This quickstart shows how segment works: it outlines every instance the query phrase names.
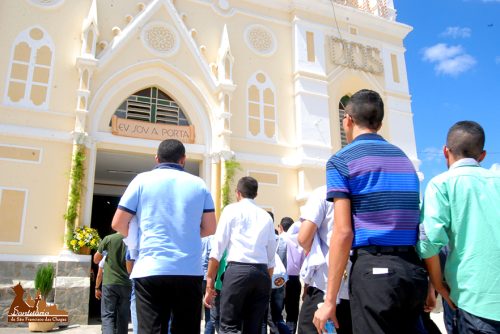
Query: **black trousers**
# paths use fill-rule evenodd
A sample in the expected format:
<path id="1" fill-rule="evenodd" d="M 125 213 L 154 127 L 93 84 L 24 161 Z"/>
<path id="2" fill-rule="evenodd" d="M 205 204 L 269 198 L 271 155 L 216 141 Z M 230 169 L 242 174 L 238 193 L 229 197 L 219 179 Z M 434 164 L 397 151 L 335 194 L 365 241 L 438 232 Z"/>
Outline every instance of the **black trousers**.
<path id="1" fill-rule="evenodd" d="M 285 295 L 285 303 L 286 317 L 286 321 L 295 323 L 298 321 L 299 311 L 299 306 L 301 291 L 302 288 L 299 276 L 294 276 L 290 275 L 285 287 L 286 290 Z"/>
<path id="2" fill-rule="evenodd" d="M 171 334 L 200 334 L 202 298 L 202 276 L 151 276 L 134 279 L 135 285 L 137 317 L 138 319 L 138 334 L 149 334 L 166 332 L 164 327 L 170 322 L 170 316 L 172 315 Z"/>
<path id="3" fill-rule="evenodd" d="M 302 304 L 299 315 L 298 334 L 317 334 L 317 331 L 312 321 L 313 321 L 314 314 L 318 308 L 318 304 L 323 302 L 324 296 L 324 292 L 321 290 L 314 287 L 308 287 L 306 291 L 306 295 Z M 347 300 L 341 299 L 340 304 L 337 305 L 337 310 L 336 315 L 339 322 L 339 327 L 337 330 L 338 334 L 352 334 L 352 325 L 349 301 Z"/>
<path id="4" fill-rule="evenodd" d="M 263 320 L 266 314 L 267 306 L 269 302 L 271 286 L 271 280 L 267 270 L 267 266 L 263 264 L 250 264 L 233 262 L 229 262 L 225 273 L 223 286 L 221 291 L 220 308 L 220 334 L 232 333 L 253 334 L 260 333 Z"/>
<path id="5" fill-rule="evenodd" d="M 360 249 L 355 251 L 350 279 L 350 291 L 351 313 L 353 321 L 353 332 L 357 334 L 388 334 L 415 333 L 418 320 L 426 298 L 428 282 L 427 273 L 414 249 L 405 252 L 387 253 L 374 253 Z"/>

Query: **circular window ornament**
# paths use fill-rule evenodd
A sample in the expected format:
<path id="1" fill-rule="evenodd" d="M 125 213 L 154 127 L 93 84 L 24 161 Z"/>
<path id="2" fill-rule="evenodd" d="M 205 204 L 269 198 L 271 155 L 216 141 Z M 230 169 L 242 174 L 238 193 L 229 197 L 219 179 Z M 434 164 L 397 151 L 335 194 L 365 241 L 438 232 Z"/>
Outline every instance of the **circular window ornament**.
<path id="1" fill-rule="evenodd" d="M 267 56 L 271 55 L 275 52 L 277 45 L 276 38 L 272 32 L 266 27 L 262 25 L 251 25 L 245 29 L 244 35 L 244 39 L 247 45 L 251 50 L 260 55 Z"/>
<path id="2" fill-rule="evenodd" d="M 29 0 L 30 3 L 36 6 L 44 8 L 55 8 L 61 5 L 64 1 L 65 0 Z"/>
<path id="3" fill-rule="evenodd" d="M 157 21 L 150 23 L 144 27 L 141 34 L 141 38 L 143 43 L 149 50 L 155 54 L 162 56 L 168 56 L 172 55 L 177 52 L 180 43 L 179 36 L 175 28 L 165 22 Z"/>

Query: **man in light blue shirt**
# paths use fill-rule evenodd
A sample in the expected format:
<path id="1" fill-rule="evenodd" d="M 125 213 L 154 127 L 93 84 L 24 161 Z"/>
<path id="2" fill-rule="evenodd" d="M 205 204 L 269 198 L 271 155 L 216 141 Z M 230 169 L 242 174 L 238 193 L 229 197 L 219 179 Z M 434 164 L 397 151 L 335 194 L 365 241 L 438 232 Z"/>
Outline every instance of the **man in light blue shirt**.
<path id="1" fill-rule="evenodd" d="M 183 167 L 186 159 L 184 146 L 179 140 L 168 139 L 160 143 L 155 159 L 158 164 L 152 171 L 141 173 L 130 183 L 121 199 L 111 226 L 120 233 L 127 237 L 129 223 L 132 217 L 136 215 L 139 226 L 139 254 L 131 274 L 135 284 L 138 323 L 139 333 L 161 333 L 163 324 L 173 315 L 171 327 L 173 333 L 199 334 L 201 321 L 202 285 L 203 274 L 201 260 L 201 237 L 213 234 L 216 228 L 214 208 L 212 197 L 203 180 L 184 171 Z"/>
<path id="2" fill-rule="evenodd" d="M 449 131 L 444 152 L 449 170 L 433 178 L 427 186 L 421 213 L 420 240 L 417 245 L 418 252 L 425 260 L 432 283 L 436 289 L 453 309 L 457 307 L 457 327 L 459 333 L 500 333 L 500 173 L 482 168 L 478 165 L 484 158 L 487 153 L 483 150 L 485 139 L 484 131 L 478 123 L 470 121 L 457 122 Z M 445 277 L 447 285 L 443 284 L 438 250 L 449 244 L 449 252 L 445 267 Z"/>

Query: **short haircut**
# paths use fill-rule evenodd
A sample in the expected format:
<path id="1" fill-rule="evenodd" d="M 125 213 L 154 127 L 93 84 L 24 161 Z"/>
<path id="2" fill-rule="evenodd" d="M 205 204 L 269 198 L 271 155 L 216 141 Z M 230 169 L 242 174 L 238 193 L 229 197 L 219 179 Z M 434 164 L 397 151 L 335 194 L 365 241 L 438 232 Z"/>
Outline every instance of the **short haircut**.
<path id="1" fill-rule="evenodd" d="M 368 89 L 364 89 L 355 93 L 350 99 L 346 107 L 348 113 L 359 127 L 373 130 L 377 130 L 381 127 L 384 116 L 384 104 L 381 97 L 377 92 Z"/>
<path id="2" fill-rule="evenodd" d="M 179 140 L 173 139 L 168 139 L 161 142 L 158 148 L 157 153 L 158 161 L 161 163 L 167 162 L 174 163 L 178 163 L 185 155 L 185 148 L 183 144 Z"/>
<path id="3" fill-rule="evenodd" d="M 274 215 L 272 211 L 266 211 L 271 217 L 273 222 L 274 222 Z"/>
<path id="4" fill-rule="evenodd" d="M 452 126 L 448 132 L 447 137 L 446 145 L 455 158 L 473 158 L 477 160 L 482 153 L 483 153 L 485 141 L 485 134 L 483 128 L 477 122 L 471 121 L 459 121 Z"/>
<path id="5" fill-rule="evenodd" d="M 244 177 L 243 177 L 238 181 L 237 188 L 237 189 L 241 194 L 244 198 L 254 199 L 257 195 L 258 188 L 258 184 L 257 180 L 252 177 L 248 176 Z"/>
<path id="6" fill-rule="evenodd" d="M 288 217 L 283 217 L 280 222 L 280 224 L 285 232 L 287 232 L 289 228 L 293 225 L 294 222 L 292 218 Z"/>

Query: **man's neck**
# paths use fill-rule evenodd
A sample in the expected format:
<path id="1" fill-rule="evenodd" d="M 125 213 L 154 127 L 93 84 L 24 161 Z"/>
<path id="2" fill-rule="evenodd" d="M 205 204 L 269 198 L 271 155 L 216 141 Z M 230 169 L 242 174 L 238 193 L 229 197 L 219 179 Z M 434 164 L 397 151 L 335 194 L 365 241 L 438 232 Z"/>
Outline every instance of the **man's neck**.
<path id="1" fill-rule="evenodd" d="M 377 134 L 377 132 L 376 130 L 372 130 L 364 128 L 359 128 L 355 127 L 353 130 L 353 140 L 357 138 L 359 136 L 365 134 Z"/>

